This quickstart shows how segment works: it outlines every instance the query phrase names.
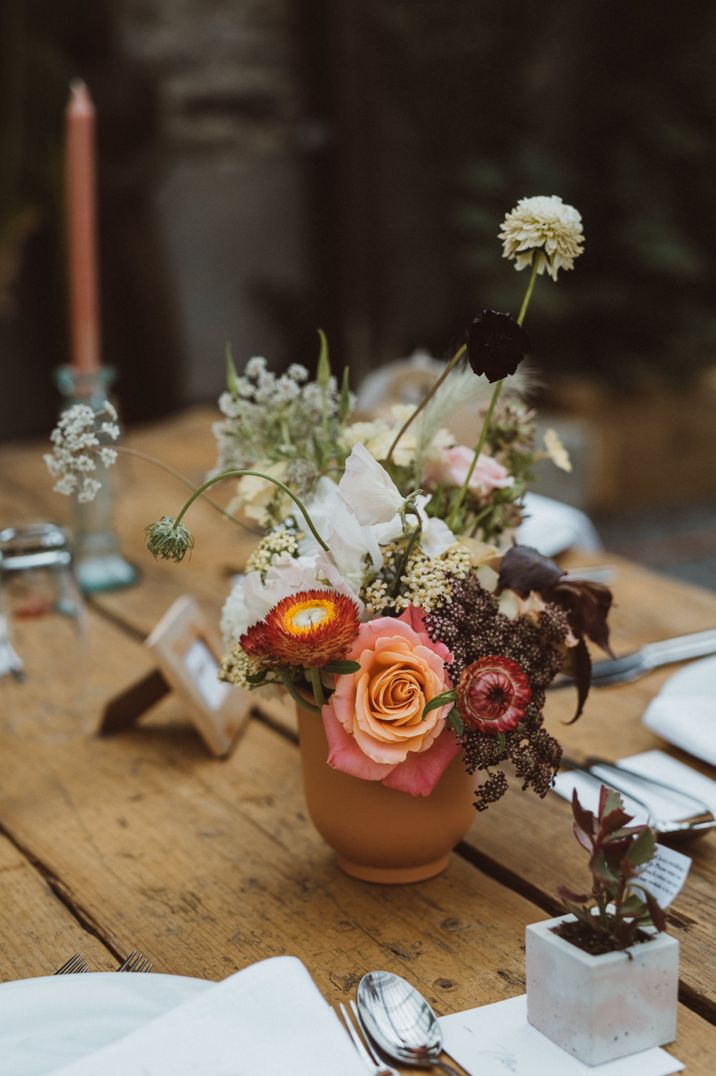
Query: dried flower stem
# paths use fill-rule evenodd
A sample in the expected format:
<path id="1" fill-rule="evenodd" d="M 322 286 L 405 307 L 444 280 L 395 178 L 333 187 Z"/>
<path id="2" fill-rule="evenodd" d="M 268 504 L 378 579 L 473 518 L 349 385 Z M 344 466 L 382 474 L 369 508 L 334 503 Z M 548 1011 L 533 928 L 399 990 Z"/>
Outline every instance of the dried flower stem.
<path id="1" fill-rule="evenodd" d="M 304 518 L 309 529 L 318 543 L 326 552 L 330 553 L 329 547 L 318 532 L 307 510 L 301 500 L 292 492 L 288 486 L 279 480 L 262 472 L 249 469 L 231 469 L 210 478 L 194 491 L 182 507 L 175 521 L 175 527 L 179 524 L 188 510 L 197 498 L 203 495 L 206 490 L 218 482 L 231 478 L 247 476 L 259 477 L 273 484 L 288 496 L 297 506 Z"/>
<path id="2" fill-rule="evenodd" d="M 170 465 L 159 459 L 138 449 L 120 445 L 113 445 L 115 452 L 134 456 L 158 467 L 179 481 L 193 491 L 197 490 L 197 485 L 185 475 Z M 264 532 L 249 526 L 205 494 L 202 494 L 202 500 L 227 519 L 253 534 L 260 534 Z"/>
<path id="3" fill-rule="evenodd" d="M 408 417 L 396 435 L 390 447 L 385 460 L 385 465 L 390 464 L 395 448 L 409 427 L 433 397 L 466 350 L 466 344 L 463 344 L 449 361 L 447 365 L 418 406 Z"/>
<path id="4" fill-rule="evenodd" d="M 480 455 L 485 444 L 489 433 L 492 417 L 504 383 L 504 378 L 496 382 L 487 410 L 478 441 L 475 447 L 472 460 L 464 481 L 459 491 L 448 517 L 447 524 L 452 530 L 456 529 L 459 519 L 459 512 L 468 490 L 470 482 Z M 525 318 L 536 280 L 538 265 L 538 259 L 534 258 L 528 284 L 517 320 L 517 325 L 522 326 Z"/>

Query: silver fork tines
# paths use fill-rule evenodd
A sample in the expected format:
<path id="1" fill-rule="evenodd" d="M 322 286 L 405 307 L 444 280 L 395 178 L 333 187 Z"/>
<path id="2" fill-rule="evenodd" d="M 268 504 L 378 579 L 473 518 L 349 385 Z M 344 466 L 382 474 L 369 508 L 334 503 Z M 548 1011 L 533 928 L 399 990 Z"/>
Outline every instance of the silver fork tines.
<path id="1" fill-rule="evenodd" d="M 79 953 L 75 953 L 66 961 L 53 973 L 54 975 L 75 974 L 83 973 L 88 971 L 88 965 L 85 959 Z"/>
<path id="2" fill-rule="evenodd" d="M 399 1076 L 397 1070 L 380 1059 L 374 1050 L 370 1041 L 359 1031 L 344 1004 L 340 1002 L 338 1007 L 347 1031 L 359 1055 L 373 1076 Z M 357 1019 L 355 1004 L 351 1001 L 351 1008 Z"/>
<path id="3" fill-rule="evenodd" d="M 128 956 L 117 968 L 117 972 L 136 973 L 146 973 L 151 972 L 154 964 L 140 952 L 134 949 Z"/>

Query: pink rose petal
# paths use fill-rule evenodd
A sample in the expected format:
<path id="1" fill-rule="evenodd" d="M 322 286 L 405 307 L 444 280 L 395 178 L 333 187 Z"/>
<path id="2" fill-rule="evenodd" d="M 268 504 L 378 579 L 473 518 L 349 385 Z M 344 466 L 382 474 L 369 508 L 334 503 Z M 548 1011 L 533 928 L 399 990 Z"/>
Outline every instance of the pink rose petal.
<path id="1" fill-rule="evenodd" d="M 361 751 L 353 736 L 346 732 L 334 715 L 330 705 L 325 705 L 322 710 L 322 717 L 329 748 L 327 763 L 333 768 L 364 780 L 380 781 L 387 777 L 395 767 L 393 765 L 376 763 Z"/>
<path id="2" fill-rule="evenodd" d="M 461 749 L 461 745 L 451 730 L 446 728 L 429 749 L 419 754 L 412 753 L 381 782 L 386 786 L 416 796 L 427 796 L 432 792 L 448 766 Z"/>

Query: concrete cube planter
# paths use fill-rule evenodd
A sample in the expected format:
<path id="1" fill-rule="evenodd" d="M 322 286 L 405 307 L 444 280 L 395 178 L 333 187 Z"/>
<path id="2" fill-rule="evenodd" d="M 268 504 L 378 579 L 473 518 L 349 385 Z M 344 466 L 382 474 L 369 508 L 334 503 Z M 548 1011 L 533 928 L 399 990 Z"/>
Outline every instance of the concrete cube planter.
<path id="1" fill-rule="evenodd" d="M 548 1038 L 586 1064 L 595 1065 L 673 1041 L 676 1035 L 679 945 L 677 940 L 663 933 L 630 949 L 596 956 L 587 953 L 555 934 L 553 928 L 565 921 L 575 921 L 569 914 L 526 927 L 526 965 L 528 1021 Z"/>

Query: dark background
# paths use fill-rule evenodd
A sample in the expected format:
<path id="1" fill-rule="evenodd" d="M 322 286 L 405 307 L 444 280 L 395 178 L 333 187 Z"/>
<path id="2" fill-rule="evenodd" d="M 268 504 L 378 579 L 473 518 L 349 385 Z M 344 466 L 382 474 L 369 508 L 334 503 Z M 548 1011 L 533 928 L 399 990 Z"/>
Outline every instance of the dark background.
<path id="1" fill-rule="evenodd" d="M 423 347 L 440 358 L 451 353 L 469 319 L 483 306 L 517 311 L 527 278 L 502 259 L 497 233 L 505 213 L 524 195 L 558 194 L 582 211 L 586 252 L 556 285 L 542 277 L 529 311 L 529 328 L 541 377 L 540 413 L 565 429 L 577 465 L 572 484 L 555 491 L 595 513 L 610 546 L 654 564 L 684 561 L 684 575 L 716 584 L 716 197 L 716 8 L 706 0 L 683 0 L 679 5 L 609 0 L 491 0 L 3 0 L 0 20 L 0 438 L 45 435 L 60 406 L 52 371 L 69 358 L 63 208 L 63 116 L 71 77 L 85 78 L 97 103 L 104 360 L 118 370 L 117 395 L 127 423 L 145 421 L 215 397 L 223 386 L 225 341 L 230 339 L 239 366 L 253 354 L 265 354 L 274 368 L 315 359 L 317 326 L 327 329 L 336 362 L 350 362 L 355 385 L 374 368 Z"/>
<path id="2" fill-rule="evenodd" d="M 145 419 L 191 400 L 212 398 L 221 384 L 223 341 L 230 336 L 238 358 L 265 352 L 275 366 L 313 357 L 317 324 L 328 328 L 335 352 L 359 373 L 420 346 L 444 356 L 478 306 L 516 309 L 524 283 L 501 258 L 496 233 L 503 215 L 523 194 L 558 193 L 583 212 L 587 252 L 557 286 L 543 280 L 529 316 L 537 357 L 552 384 L 582 374 L 636 393 L 644 383 L 693 381 L 716 354 L 716 142 L 716 9 L 708 2 L 661 4 L 607 0 L 553 0 L 537 5 L 511 0 L 361 0 L 265 1 L 5 0 L 1 10 L 0 307 L 3 373 L 2 433 L 13 435 L 46 430 L 56 407 L 51 370 L 67 358 L 62 193 L 63 112 L 70 77 L 85 77 L 98 103 L 104 356 L 120 370 L 119 394 L 127 420 Z"/>

